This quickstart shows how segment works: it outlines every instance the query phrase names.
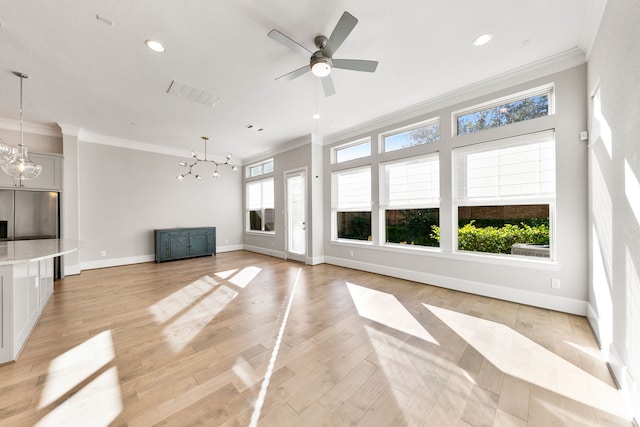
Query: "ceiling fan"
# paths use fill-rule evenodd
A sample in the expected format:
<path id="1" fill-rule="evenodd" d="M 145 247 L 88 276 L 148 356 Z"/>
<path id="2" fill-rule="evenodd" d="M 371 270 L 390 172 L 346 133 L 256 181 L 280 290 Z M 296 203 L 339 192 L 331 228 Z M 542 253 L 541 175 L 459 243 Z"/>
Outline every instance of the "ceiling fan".
<path id="1" fill-rule="evenodd" d="M 270 38 L 287 47 L 306 56 L 310 54 L 310 64 L 280 76 L 275 80 L 290 81 L 310 71 L 321 80 L 325 96 L 335 95 L 335 90 L 331 76 L 332 68 L 335 68 L 367 72 L 374 72 L 378 66 L 378 61 L 347 59 L 333 59 L 333 56 L 359 21 L 353 16 L 345 11 L 336 25 L 329 38 L 323 35 L 316 36 L 314 42 L 317 50 L 313 52 L 285 35 L 276 29 L 272 29 L 268 34 Z"/>

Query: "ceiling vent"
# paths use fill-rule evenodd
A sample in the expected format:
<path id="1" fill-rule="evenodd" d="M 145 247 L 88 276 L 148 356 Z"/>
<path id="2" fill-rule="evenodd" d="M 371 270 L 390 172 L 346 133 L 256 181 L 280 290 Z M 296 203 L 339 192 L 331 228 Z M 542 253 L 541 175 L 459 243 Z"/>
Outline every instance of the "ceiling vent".
<path id="1" fill-rule="evenodd" d="M 167 93 L 190 101 L 212 107 L 218 102 L 220 98 L 213 95 L 202 90 L 191 87 L 183 83 L 173 80 L 168 88 Z"/>

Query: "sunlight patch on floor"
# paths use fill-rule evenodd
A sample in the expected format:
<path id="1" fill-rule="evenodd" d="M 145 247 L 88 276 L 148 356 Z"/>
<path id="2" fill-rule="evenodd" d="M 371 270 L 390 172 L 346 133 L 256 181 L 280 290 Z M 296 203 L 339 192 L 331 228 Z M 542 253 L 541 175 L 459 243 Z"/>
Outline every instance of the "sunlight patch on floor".
<path id="1" fill-rule="evenodd" d="M 438 342 L 428 332 L 411 314 L 394 295 L 347 282 L 347 286 L 355 305 L 359 315 L 363 317 L 389 327 L 432 343 L 438 345 Z"/>
<path id="2" fill-rule="evenodd" d="M 615 389 L 541 346 L 505 325 L 438 307 L 422 304 L 431 312 L 478 351 L 485 358 L 502 372 L 589 406 L 592 406 L 619 417 L 628 419 L 620 394 Z"/>
<path id="3" fill-rule="evenodd" d="M 174 352 L 178 352 L 184 349 L 200 332 L 209 323 L 238 295 L 238 292 L 225 285 L 221 285 L 212 292 L 205 296 L 169 324 L 163 330 L 163 336 Z"/>
<path id="4" fill-rule="evenodd" d="M 115 358 L 111 330 L 106 330 L 53 359 L 50 364 L 45 385 L 37 409 L 41 409 L 51 404 L 72 390 Z"/>
<path id="5" fill-rule="evenodd" d="M 164 323 L 184 310 L 204 295 L 212 290 L 218 285 L 217 281 L 209 276 L 204 276 L 161 300 L 155 304 L 149 307 L 149 311 L 153 314 L 156 322 L 160 324 Z"/>
<path id="6" fill-rule="evenodd" d="M 220 272 L 215 273 L 214 275 L 222 279 L 226 279 L 230 277 L 230 276 L 234 274 L 239 270 L 237 269 L 230 269 L 232 270 L 228 270 Z"/>
<path id="7" fill-rule="evenodd" d="M 119 378 L 116 366 L 105 371 L 64 402 L 45 415 L 35 426 L 41 427 L 46 426 L 81 426 L 85 425 L 98 426 L 109 426 L 114 419 L 119 415 L 123 408 L 119 384 Z"/>
<path id="8" fill-rule="evenodd" d="M 260 273 L 262 269 L 258 267 L 253 266 L 249 267 L 245 267 L 238 273 L 234 276 L 228 279 L 229 283 L 231 283 L 239 287 L 244 288 Z"/>

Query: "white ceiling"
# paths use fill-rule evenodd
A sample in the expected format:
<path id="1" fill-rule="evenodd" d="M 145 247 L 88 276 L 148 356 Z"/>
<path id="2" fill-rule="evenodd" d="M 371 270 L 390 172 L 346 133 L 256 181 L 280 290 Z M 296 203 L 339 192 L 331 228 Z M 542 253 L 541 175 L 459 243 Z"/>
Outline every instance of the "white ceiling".
<path id="1" fill-rule="evenodd" d="M 186 150 L 201 148 L 201 135 L 211 136 L 209 151 L 217 156 L 231 151 L 236 159 L 247 158 L 316 131 L 321 135 L 331 135 L 407 107 L 574 48 L 589 49 L 598 23 L 603 0 L 401 0 L 394 2 L 379 0 L 188 0 L 3 0 L 0 6 L 0 117 L 18 119 L 19 81 L 10 71 L 20 71 L 31 75 L 24 83 L 24 120 L 32 123 L 73 125 L 91 133 Z M 309 73 L 289 82 L 277 82 L 273 79 L 308 63 L 308 59 L 266 37 L 273 27 L 314 51 L 313 38 L 320 33 L 328 37 L 345 9 L 360 21 L 334 57 L 380 61 L 374 74 L 335 69 L 332 75 L 337 94 L 326 99 L 316 77 Z M 221 97 L 215 106 L 209 107 L 166 94 L 172 79 Z M 162 40 L 167 52 L 156 54 L 143 45 L 148 38 Z M 496 36 L 484 47 L 472 47 L 472 40 L 486 31 Z M 316 91 L 320 121 L 310 118 L 316 108 Z M 96 14 L 113 22 L 111 26 L 96 19 Z"/>

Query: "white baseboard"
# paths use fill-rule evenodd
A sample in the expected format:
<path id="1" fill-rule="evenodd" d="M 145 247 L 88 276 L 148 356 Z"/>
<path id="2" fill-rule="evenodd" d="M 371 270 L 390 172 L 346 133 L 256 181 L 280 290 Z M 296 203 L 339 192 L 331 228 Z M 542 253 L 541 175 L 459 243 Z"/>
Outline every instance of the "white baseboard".
<path id="1" fill-rule="evenodd" d="M 306 263 L 308 264 L 306 265 L 316 265 L 325 263 L 325 257 L 323 256 L 319 256 L 317 257 L 307 257 Z"/>
<path id="2" fill-rule="evenodd" d="M 216 252 L 219 253 L 243 250 L 244 246 L 241 244 L 237 244 L 239 245 L 233 245 L 219 246 L 216 248 Z"/>
<path id="3" fill-rule="evenodd" d="M 248 245 L 243 245 L 243 249 L 252 252 L 260 253 L 261 254 L 275 257 L 283 259 L 285 259 L 285 253 L 281 251 Z"/>
<path id="4" fill-rule="evenodd" d="M 504 300 L 583 316 L 587 314 L 587 302 L 570 298 L 551 296 L 523 290 L 502 287 L 487 283 L 472 281 L 427 273 L 356 261 L 335 257 L 325 257 L 325 263 L 356 269 L 390 276 L 465 292 Z"/>
<path id="5" fill-rule="evenodd" d="M 64 274 L 64 276 L 78 275 L 80 274 L 82 270 L 80 265 L 78 264 L 74 264 L 76 265 L 71 265 L 69 266 L 65 265 L 63 270 Z"/>
<path id="6" fill-rule="evenodd" d="M 103 268 L 126 265 L 149 262 L 155 261 L 155 254 L 149 254 L 151 255 L 146 255 L 130 257 L 115 258 L 111 258 L 102 260 L 93 260 L 89 261 L 81 262 L 81 269 L 83 270 Z"/>

